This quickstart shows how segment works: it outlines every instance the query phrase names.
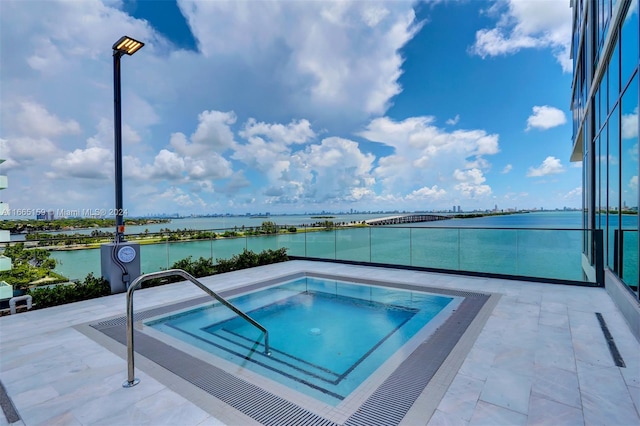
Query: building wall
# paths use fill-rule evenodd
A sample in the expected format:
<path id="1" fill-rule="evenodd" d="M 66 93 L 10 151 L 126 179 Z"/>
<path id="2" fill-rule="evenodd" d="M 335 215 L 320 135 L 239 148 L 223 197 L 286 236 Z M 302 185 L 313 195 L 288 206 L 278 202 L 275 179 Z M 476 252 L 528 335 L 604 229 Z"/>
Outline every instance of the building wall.
<path id="1" fill-rule="evenodd" d="M 639 78 L 638 74 L 640 29 L 638 15 L 638 0 L 573 0 L 573 24 L 572 55 L 574 62 L 574 76 L 572 88 L 572 106 L 574 128 L 572 161 L 583 161 L 583 185 L 584 229 L 603 229 L 605 267 L 638 299 L 639 267 L 638 208 L 639 202 L 638 179 L 640 172 L 639 164 L 638 131 Z M 584 253 L 593 265 L 594 251 L 589 232 L 584 233 Z"/>

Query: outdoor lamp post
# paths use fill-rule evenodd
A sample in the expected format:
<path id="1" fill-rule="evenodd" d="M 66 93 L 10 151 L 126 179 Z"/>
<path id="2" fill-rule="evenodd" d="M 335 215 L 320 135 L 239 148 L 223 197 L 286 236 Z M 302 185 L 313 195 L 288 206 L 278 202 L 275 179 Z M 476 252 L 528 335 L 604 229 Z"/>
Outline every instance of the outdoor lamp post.
<path id="1" fill-rule="evenodd" d="M 115 137 L 114 144 L 115 166 L 115 195 L 116 199 L 115 212 L 115 221 L 116 229 L 114 241 L 116 244 L 120 242 L 124 241 L 123 198 L 122 189 L 122 137 L 121 114 L 121 88 L 120 65 L 120 58 L 125 54 L 132 55 L 145 45 L 143 43 L 127 36 L 122 36 L 113 46 L 114 86 L 114 131 Z"/>
<path id="2" fill-rule="evenodd" d="M 115 209 L 115 220 L 116 230 L 113 243 L 103 244 L 101 248 L 101 265 L 102 277 L 109 282 L 112 293 L 119 293 L 127 290 L 131 281 L 140 275 L 140 251 L 138 242 L 125 242 L 124 237 L 124 221 L 122 179 L 122 140 L 121 117 L 121 92 L 120 59 L 124 54 L 131 55 L 145 45 L 143 43 L 126 36 L 117 41 L 113 46 L 114 84 L 114 125 L 115 191 L 116 204 Z"/>

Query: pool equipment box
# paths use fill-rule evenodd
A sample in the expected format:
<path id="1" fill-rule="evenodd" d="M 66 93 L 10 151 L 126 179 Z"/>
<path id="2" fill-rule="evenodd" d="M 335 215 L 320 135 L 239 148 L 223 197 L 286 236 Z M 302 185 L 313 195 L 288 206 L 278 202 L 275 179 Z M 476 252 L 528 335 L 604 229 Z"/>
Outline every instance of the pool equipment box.
<path id="1" fill-rule="evenodd" d="M 140 248 L 138 243 L 130 242 L 121 242 L 119 243 L 110 243 L 101 245 L 101 271 L 102 277 L 110 283 L 111 293 L 118 293 L 125 292 L 132 281 L 141 275 L 140 260 Z"/>

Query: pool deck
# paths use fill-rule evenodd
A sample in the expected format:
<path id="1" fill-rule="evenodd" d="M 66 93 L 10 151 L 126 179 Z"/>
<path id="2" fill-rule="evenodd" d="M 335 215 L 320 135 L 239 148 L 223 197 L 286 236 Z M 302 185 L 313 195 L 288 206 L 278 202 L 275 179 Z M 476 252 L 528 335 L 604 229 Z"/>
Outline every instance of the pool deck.
<path id="1" fill-rule="evenodd" d="M 604 289 L 556 285 L 307 261 L 292 261 L 200 279 L 215 291 L 230 289 L 270 277 L 284 276 L 303 271 L 408 283 L 442 288 L 497 293 L 501 296 L 470 350 L 459 359 L 460 369 L 445 372 L 451 382 L 435 410 L 413 407 L 410 424 L 447 425 L 583 425 L 640 425 L 640 346 L 620 313 Z M 121 387 L 127 376 L 126 352 L 114 353 L 79 331 L 77 326 L 123 314 L 125 310 L 125 294 L 119 294 L 92 300 L 0 317 L 0 380 L 21 419 L 12 424 L 0 413 L 0 425 L 193 425 L 248 424 L 248 418 L 223 404 L 206 411 L 178 386 L 167 386 L 139 369 L 135 370 L 141 384 L 129 389 Z M 175 284 L 136 291 L 134 307 L 140 310 L 203 295 L 202 291 L 189 283 Z M 602 313 L 626 367 L 616 367 L 595 312 Z"/>

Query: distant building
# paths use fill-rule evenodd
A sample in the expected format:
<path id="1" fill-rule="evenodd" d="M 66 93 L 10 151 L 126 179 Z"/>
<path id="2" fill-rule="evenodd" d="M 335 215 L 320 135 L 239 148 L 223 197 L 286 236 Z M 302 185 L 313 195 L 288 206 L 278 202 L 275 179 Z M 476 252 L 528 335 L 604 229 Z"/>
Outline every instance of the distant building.
<path id="1" fill-rule="evenodd" d="M 573 145 L 571 161 L 581 161 L 583 169 L 582 195 L 583 227 L 587 230 L 602 230 L 603 238 L 604 285 L 623 312 L 639 308 L 640 304 L 620 301 L 633 299 L 640 300 L 639 285 L 639 257 L 638 220 L 637 207 L 639 203 L 638 178 L 639 173 L 638 122 L 639 82 L 638 67 L 640 59 L 639 40 L 638 0 L 572 0 L 573 24 L 572 52 L 573 66 L 572 101 L 571 105 L 573 120 Z M 585 231 L 583 241 L 583 268 L 587 276 L 595 277 L 597 253 L 591 232 Z M 621 206 L 629 206 L 635 214 L 622 214 Z"/>

